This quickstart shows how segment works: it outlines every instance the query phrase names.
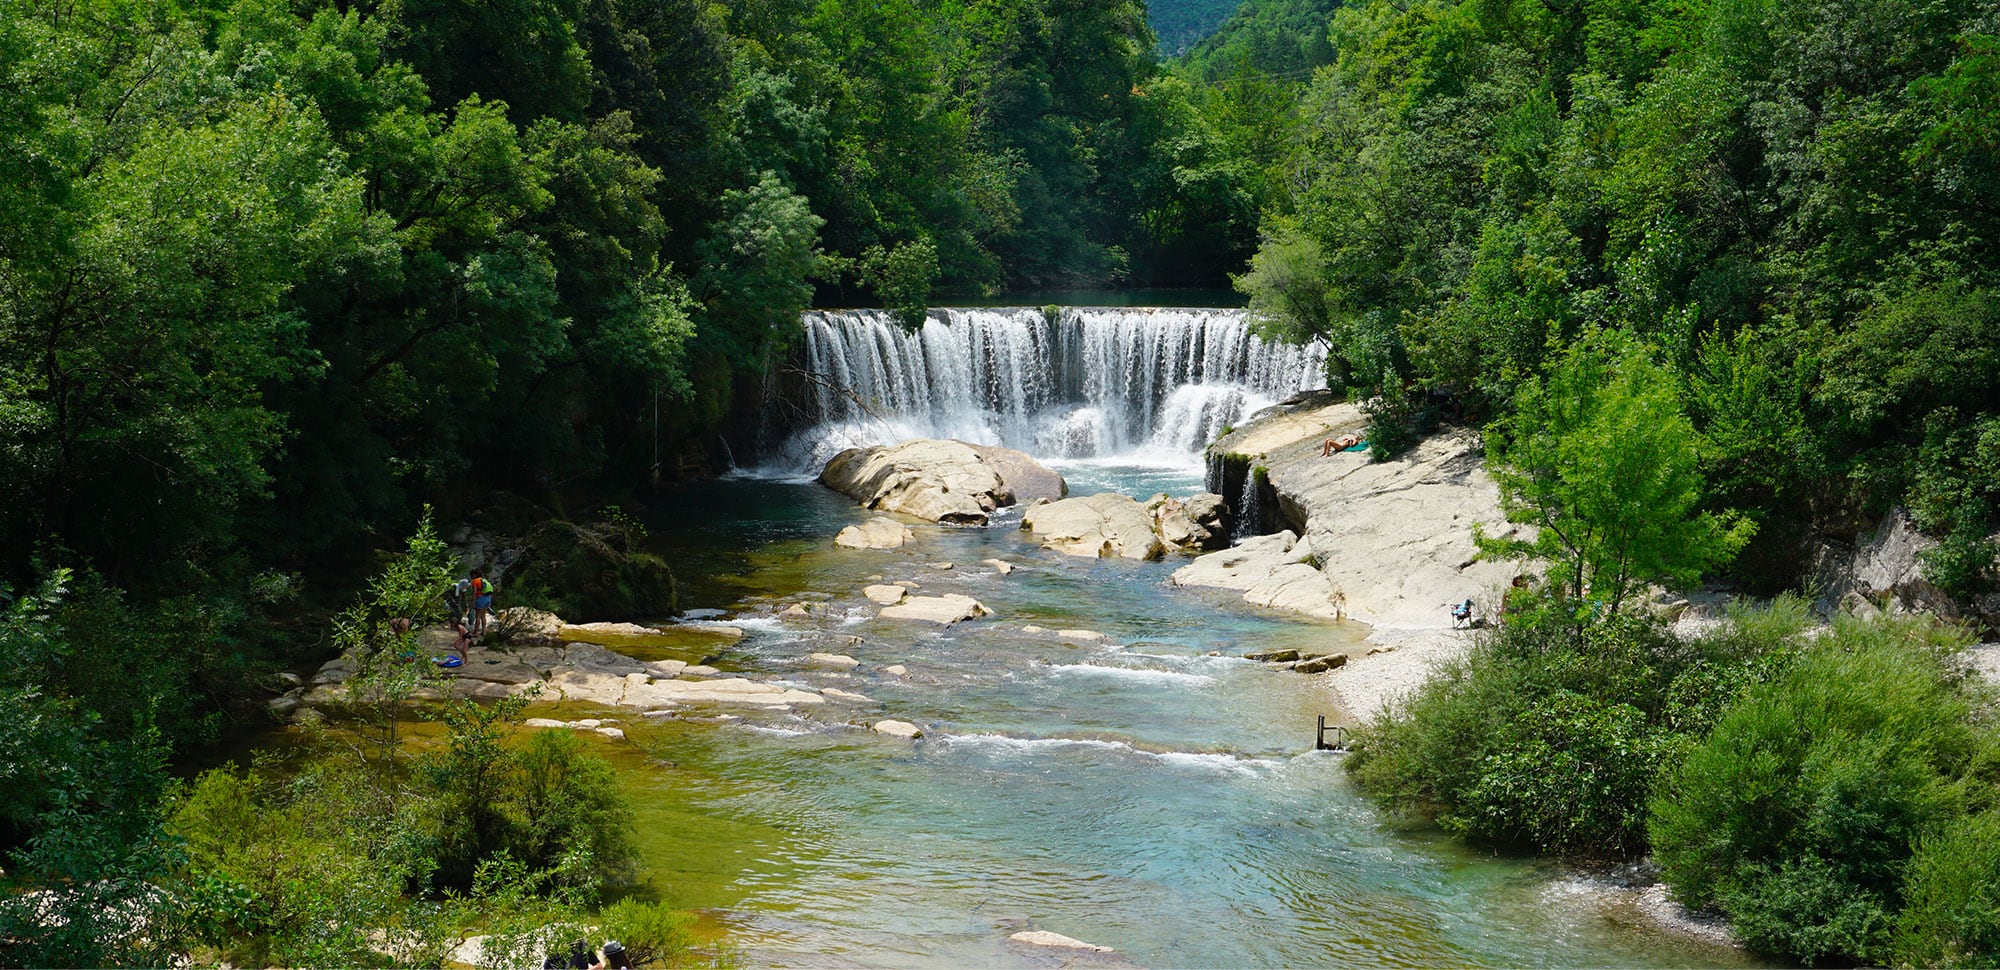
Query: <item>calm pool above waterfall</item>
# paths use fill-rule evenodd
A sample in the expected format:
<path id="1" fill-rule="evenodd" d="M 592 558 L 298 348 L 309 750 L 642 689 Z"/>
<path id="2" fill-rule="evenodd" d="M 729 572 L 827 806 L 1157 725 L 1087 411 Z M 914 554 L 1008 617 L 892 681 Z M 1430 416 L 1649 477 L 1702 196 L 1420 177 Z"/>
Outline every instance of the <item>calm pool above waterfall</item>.
<path id="1" fill-rule="evenodd" d="M 675 905 L 707 911 L 749 965 L 868 966 L 1437 966 L 1741 965 L 1741 955 L 1655 928 L 1623 893 L 1550 867 L 1479 856 L 1430 835 L 1397 833 L 1346 781 L 1337 754 L 1311 752 L 1315 715 L 1347 719 L 1314 679 L 1236 659 L 1246 649 L 1354 641 L 1362 630 L 1255 614 L 1233 599 L 1163 585 L 1174 564 L 1082 560 L 1039 550 L 1007 518 L 984 530 L 918 526 L 918 542 L 897 551 L 835 550 L 831 535 L 864 514 L 830 490 L 795 482 L 741 479 L 688 488 L 659 506 L 652 526 L 684 582 L 683 605 L 720 610 L 751 632 L 716 661 L 724 668 L 864 695 L 873 703 L 669 721 L 631 733 L 650 759 L 629 758 L 651 887 Z M 938 632 L 877 618 L 861 587 L 896 580 L 978 597 L 995 615 Z M 1049 930 L 1116 951 L 1092 955 L 1008 943 L 1012 932 Z M 875 734 L 865 726 L 884 717 L 917 722 L 927 734 L 915 743 Z M 804 658 L 822 650 L 858 658 L 855 671 L 818 669 Z M 1162 472 L 1106 466 L 1098 471 L 1107 486 Z M 1103 644 L 1022 628 L 1101 630 Z M 798 601 L 825 602 L 813 617 L 777 615 Z M 1006 576 L 980 561 L 993 557 L 1015 565 Z"/>

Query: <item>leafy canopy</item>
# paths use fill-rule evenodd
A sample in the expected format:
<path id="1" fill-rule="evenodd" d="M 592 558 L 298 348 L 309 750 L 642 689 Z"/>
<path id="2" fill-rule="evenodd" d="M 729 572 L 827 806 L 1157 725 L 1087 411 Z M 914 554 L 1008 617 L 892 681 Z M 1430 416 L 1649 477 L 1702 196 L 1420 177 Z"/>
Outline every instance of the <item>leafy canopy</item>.
<path id="1" fill-rule="evenodd" d="M 1597 331 L 1561 354 L 1548 378 L 1526 384 L 1516 398 L 1516 413 L 1491 447 L 1489 466 L 1498 483 L 1508 521 L 1533 528 L 1533 538 L 1477 536 L 1482 555 L 1546 560 L 1552 585 L 1577 599 L 1593 598 L 1614 615 L 1639 585 L 1652 582 L 1683 586 L 1695 582 L 1703 571 L 1725 564 L 1748 540 L 1754 527 L 1735 515 L 1701 511 L 1700 439 L 1679 409 L 1672 375 L 1651 360 L 1643 343 L 1616 331 Z"/>

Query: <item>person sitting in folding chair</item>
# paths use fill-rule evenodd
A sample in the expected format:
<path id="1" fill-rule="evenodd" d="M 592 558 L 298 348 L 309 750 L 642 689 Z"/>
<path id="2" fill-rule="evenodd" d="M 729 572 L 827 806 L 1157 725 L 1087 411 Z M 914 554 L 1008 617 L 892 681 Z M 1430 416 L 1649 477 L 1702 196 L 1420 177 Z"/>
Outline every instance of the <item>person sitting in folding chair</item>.
<path id="1" fill-rule="evenodd" d="M 1463 624 L 1469 623 L 1473 618 L 1473 600 L 1469 598 L 1450 607 L 1450 614 L 1453 620 L 1453 628 L 1458 628 Z"/>

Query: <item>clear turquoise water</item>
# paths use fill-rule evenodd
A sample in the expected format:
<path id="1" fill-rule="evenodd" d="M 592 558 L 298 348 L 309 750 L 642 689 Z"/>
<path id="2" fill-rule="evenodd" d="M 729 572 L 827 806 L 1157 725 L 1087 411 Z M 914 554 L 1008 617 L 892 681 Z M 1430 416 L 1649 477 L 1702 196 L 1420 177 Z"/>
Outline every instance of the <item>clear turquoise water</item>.
<path id="1" fill-rule="evenodd" d="M 707 910 L 751 966 L 1203 966 L 1743 966 L 1743 956 L 1653 927 L 1620 893 L 1555 868 L 1468 852 L 1433 834 L 1398 832 L 1346 780 L 1337 754 L 1311 752 L 1315 715 L 1347 719 L 1316 680 L 1235 659 L 1250 648 L 1353 643 L 1363 630 L 1257 613 L 1230 596 L 1167 587 L 1172 564 L 1082 560 L 1040 551 L 1008 520 L 982 530 L 917 525 L 918 543 L 896 551 L 834 550 L 833 532 L 865 516 L 848 501 L 812 484 L 736 480 L 687 489 L 662 502 L 652 524 L 684 583 L 683 605 L 723 610 L 751 632 L 715 662 L 764 677 L 865 694 L 873 703 L 709 721 L 687 719 L 632 733 L 651 759 L 637 765 L 652 889 L 675 904 Z M 860 587 L 897 579 L 976 597 L 996 614 L 940 631 L 876 618 Z M 1080 956 L 1005 942 L 1022 929 L 1044 929 L 1115 949 L 1114 955 Z M 1141 493 L 1172 484 L 1160 471 L 1099 469 L 1091 489 L 1121 485 Z M 913 744 L 865 729 L 882 717 L 916 722 L 927 734 Z M 1070 645 L 1024 626 L 1101 630 L 1111 643 Z M 849 654 L 863 663 L 853 672 L 818 671 L 803 660 L 813 651 Z M 779 610 L 802 597 L 826 603 L 822 617 L 779 619 Z M 1016 564 L 1006 577 L 979 563 L 990 557 Z"/>

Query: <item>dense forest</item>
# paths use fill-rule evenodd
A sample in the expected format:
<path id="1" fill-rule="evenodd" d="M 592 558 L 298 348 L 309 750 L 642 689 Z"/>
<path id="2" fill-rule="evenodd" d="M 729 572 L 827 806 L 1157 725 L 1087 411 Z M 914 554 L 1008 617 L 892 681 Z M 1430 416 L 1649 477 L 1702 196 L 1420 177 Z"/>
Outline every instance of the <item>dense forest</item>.
<path id="1" fill-rule="evenodd" d="M 1275 334 L 1329 340 L 1338 358 L 1332 380 L 1369 396 L 1385 430 L 1419 426 L 1445 409 L 1480 422 L 1505 415 L 1522 385 L 1588 329 L 1615 328 L 1647 341 L 1680 382 L 1680 403 L 1700 434 L 1711 507 L 1743 509 L 1762 527 L 1734 576 L 1765 591 L 1798 581 L 1806 541 L 1902 502 L 1944 545 L 1931 564 L 1940 583 L 1965 595 L 1991 589 L 2000 484 L 2000 276 L 1996 255 L 2000 53 L 1989 3 L 1631 3 L 1573 6 L 1478 2 L 1350 5 L 1332 17 L 1329 38 L 1338 57 L 1300 93 L 1296 134 L 1273 159 L 1285 182 L 1261 225 L 1265 239 L 1243 284 Z"/>
<path id="2" fill-rule="evenodd" d="M 816 300 L 920 309 L 933 293 L 982 294 L 1010 286 L 1222 279 L 1254 245 L 1255 204 L 1236 186 L 1186 87 L 1161 72 L 1141 4 L 1033 0 L 701 4 L 692 0 L 531 0 L 481 5 L 446 2 L 64 2 L 0 1 L 0 375 L 0 659 L 0 711 L 19 728 L 0 752 L 0 841 L 11 880 L 94 885 L 67 912 L 115 911 L 176 862 L 160 832 L 165 767 L 257 716 L 269 674 L 323 658 L 330 622 L 434 501 L 457 523 L 475 509 L 530 504 L 525 520 L 709 469 L 707 447 L 740 394 L 783 358 L 803 307 Z M 86 948 L 110 930 L 80 915 L 45 949 L 17 923 L 0 929 L 7 963 L 147 961 L 158 954 Z M 473 891 L 472 863 L 440 846 L 419 854 L 446 875 L 377 858 L 370 863 L 427 891 Z M 362 952 L 299 945 L 283 958 L 346 962 Z M 209 857 L 202 878 L 246 871 Z M 336 845 L 374 845 L 381 835 L 349 832 Z M 445 803 L 432 789 L 406 805 Z"/>
<path id="3" fill-rule="evenodd" d="M 0 846 L 19 885 L 95 885 L 111 905 L 142 906 L 148 880 L 181 871 L 232 795 L 180 792 L 178 840 L 164 836 L 167 765 L 223 738 L 270 673 L 325 652 L 330 617 L 429 545 L 393 557 L 431 502 L 457 520 L 502 493 L 548 517 L 711 469 L 714 433 L 787 352 L 805 306 L 874 304 L 916 320 L 932 299 L 1057 285 L 1239 285 L 1268 337 L 1329 344 L 1329 384 L 1364 401 L 1385 454 L 1446 420 L 1526 434 L 1515 415 L 1582 345 L 1643 357 L 1698 448 L 1699 509 L 1748 523 L 1726 577 L 1757 593 L 1797 586 L 1812 538 L 1853 532 L 1898 504 L 1939 544 L 1927 563 L 1938 586 L 1965 601 L 1994 594 L 2000 461 L 2000 9 L 1979 0 L 1613 2 L 1248 0 L 1232 12 L 1197 4 L 1143 4 L 1068 0 L 516 0 L 479 6 L 447 0 L 0 0 L 0 509 L 0 716 L 17 727 L 0 747 Z M 470 890 L 482 847 L 459 847 L 448 875 L 413 867 L 393 890 Z M 460 711 L 455 753 L 490 758 L 491 721 Z M 1778 951 L 1886 959 L 1882 930 L 1850 942 Z M 1945 736 L 1956 786 L 1979 758 L 1952 723 L 1923 736 Z M 1634 782 L 1613 829 L 1635 846 L 1646 786 Z M 0 949 L 9 963 L 89 960 L 83 949 Z M 1907 685 L 1908 709 L 1941 709 L 1929 682 Z M 1980 815 L 1948 836 L 1972 844 L 1993 820 Z M 1394 756 L 1380 755 L 1377 785 L 1399 785 Z M 1523 639 L 1493 669 L 1547 649 Z M 158 956 L 100 950 L 100 963 Z"/>

